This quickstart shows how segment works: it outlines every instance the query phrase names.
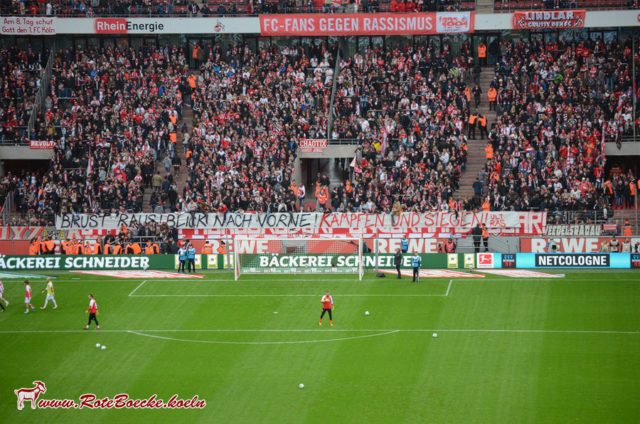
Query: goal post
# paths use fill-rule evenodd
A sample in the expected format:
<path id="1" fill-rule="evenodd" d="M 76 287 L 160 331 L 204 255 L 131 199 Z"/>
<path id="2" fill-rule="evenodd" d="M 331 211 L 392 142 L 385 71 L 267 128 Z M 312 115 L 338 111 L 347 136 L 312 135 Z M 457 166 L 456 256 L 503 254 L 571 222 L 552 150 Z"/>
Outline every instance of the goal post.
<path id="1" fill-rule="evenodd" d="M 234 275 L 236 280 L 243 274 L 264 274 L 268 273 L 293 274 L 357 274 L 360 281 L 364 275 L 363 252 L 363 239 L 355 238 L 234 238 Z"/>

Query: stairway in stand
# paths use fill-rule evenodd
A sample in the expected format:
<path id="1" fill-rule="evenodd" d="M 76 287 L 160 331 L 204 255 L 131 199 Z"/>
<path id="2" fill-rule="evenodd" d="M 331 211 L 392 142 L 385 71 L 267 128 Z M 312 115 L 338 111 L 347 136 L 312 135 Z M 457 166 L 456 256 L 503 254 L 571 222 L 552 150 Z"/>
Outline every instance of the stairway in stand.
<path id="1" fill-rule="evenodd" d="M 494 13 L 494 0 L 477 0 L 476 2 L 475 13 Z"/>
<path id="2" fill-rule="evenodd" d="M 187 128 L 187 133 L 191 134 L 193 127 L 193 111 L 190 105 L 183 104 L 182 115 L 182 121 L 178 121 L 177 142 L 176 140 L 175 152 L 182 162 L 178 173 L 172 172 L 172 173 L 177 189 L 178 196 L 181 197 L 184 188 L 186 184 L 188 174 L 186 164 L 186 156 L 184 152 L 183 142 L 184 134 L 181 132 L 182 124 L 186 122 Z M 153 212 L 150 201 L 151 200 L 152 188 L 146 188 L 144 193 L 143 212 L 149 213 Z M 164 166 L 162 162 L 165 156 L 161 156 L 155 166 L 160 170 L 160 175 L 164 177 L 165 173 Z"/>
<path id="3" fill-rule="evenodd" d="M 475 133 L 476 139 L 469 138 L 467 143 L 468 147 L 466 168 L 461 177 L 459 183 L 459 188 L 453 195 L 454 199 L 459 200 L 465 200 L 473 197 L 474 193 L 472 185 L 478 176 L 480 172 L 484 170 L 486 160 L 485 149 L 488 139 L 486 138 L 480 139 L 480 133 L 478 125 Z M 487 131 L 491 130 L 491 126 L 496 120 L 496 115 L 494 111 L 489 111 L 489 105 L 487 95 L 491 82 L 494 77 L 494 66 L 487 66 L 482 68 L 479 80 L 479 85 L 482 91 L 481 98 L 481 102 L 478 108 L 475 108 L 475 101 L 472 96 L 471 105 L 471 113 L 481 112 L 487 120 Z M 471 79 L 468 84 L 473 89 L 473 80 Z M 485 193 L 486 191 L 486 181 L 485 183 Z"/>
<path id="4" fill-rule="evenodd" d="M 179 174 L 174 175 L 174 180 L 177 187 L 178 196 L 182 197 L 183 190 L 186 185 L 188 176 L 188 171 L 186 158 L 186 154 L 184 151 L 183 138 L 183 134 L 180 133 L 177 140 L 176 153 L 180 157 L 181 163 Z M 183 122 L 186 123 L 187 129 L 187 133 L 191 134 L 193 127 L 193 110 L 190 105 L 185 105 L 183 108 Z"/>

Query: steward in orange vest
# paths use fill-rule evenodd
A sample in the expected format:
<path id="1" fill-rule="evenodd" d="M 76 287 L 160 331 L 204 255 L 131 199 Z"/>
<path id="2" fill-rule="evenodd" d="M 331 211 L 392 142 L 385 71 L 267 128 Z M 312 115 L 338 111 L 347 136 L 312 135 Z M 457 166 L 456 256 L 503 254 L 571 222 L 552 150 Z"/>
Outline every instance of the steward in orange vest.
<path id="1" fill-rule="evenodd" d="M 488 250 L 488 244 L 489 234 L 487 229 L 486 224 L 482 224 L 482 235 L 483 243 L 485 251 L 486 253 Z"/>
<path id="2" fill-rule="evenodd" d="M 217 250 L 218 254 L 223 254 L 223 255 L 227 253 L 227 250 L 226 245 L 224 241 L 222 241 L 221 240 L 220 245 Z"/>
<path id="3" fill-rule="evenodd" d="M 129 240 L 126 245 L 125 248 L 125 254 L 132 254 L 137 255 L 141 253 L 142 249 L 138 243 L 134 241 Z"/>
<path id="4" fill-rule="evenodd" d="M 469 126 L 468 136 L 471 138 L 475 138 L 475 131 L 476 127 L 477 115 L 473 114 L 470 114 L 468 122 Z"/>
<path id="5" fill-rule="evenodd" d="M 486 155 L 486 159 L 488 160 L 493 159 L 494 155 L 494 151 L 491 143 L 488 143 L 485 149 Z"/>
<path id="6" fill-rule="evenodd" d="M 52 237 L 48 237 L 46 241 L 43 244 L 45 248 L 43 253 L 46 254 L 54 254 L 55 252 L 55 242 L 50 238 Z"/>
<path id="7" fill-rule="evenodd" d="M 110 254 L 118 255 L 122 253 L 122 247 L 120 243 L 116 240 L 112 246 L 111 245 L 111 250 Z"/>
<path id="8" fill-rule="evenodd" d="M 97 254 L 103 254 L 103 251 L 100 239 L 98 239 L 94 242 L 93 249 L 93 254 L 99 255 Z"/>
<path id="9" fill-rule="evenodd" d="M 478 57 L 481 58 L 486 58 L 486 53 L 487 49 L 486 45 L 482 42 L 481 41 L 478 47 Z"/>
<path id="10" fill-rule="evenodd" d="M 196 83 L 197 79 L 195 75 L 193 74 L 191 74 L 187 79 L 187 81 L 191 89 L 196 89 L 197 85 Z"/>
<path id="11" fill-rule="evenodd" d="M 480 113 L 478 116 L 478 121 L 480 129 L 480 137 L 481 139 L 487 136 L 487 132 L 486 130 L 487 126 L 487 122 L 486 117 Z"/>
<path id="12" fill-rule="evenodd" d="M 29 254 L 30 255 L 39 255 L 40 253 L 40 241 L 35 238 L 33 239 L 32 240 L 28 250 Z"/>
<path id="13" fill-rule="evenodd" d="M 488 91 L 488 98 L 489 102 L 495 102 L 497 97 L 497 91 L 495 87 L 490 87 Z"/>
<path id="14" fill-rule="evenodd" d="M 625 222 L 623 228 L 623 235 L 627 237 L 633 236 L 632 235 L 632 229 L 630 224 L 628 220 L 625 220 Z"/>
<path id="15" fill-rule="evenodd" d="M 207 240 L 204 245 L 202 249 L 202 254 L 213 254 L 213 248 L 209 240 Z"/>
<path id="16" fill-rule="evenodd" d="M 471 101 L 471 91 L 469 87 L 466 87 L 463 92 L 464 93 L 466 97 L 469 102 Z"/>
<path id="17" fill-rule="evenodd" d="M 491 87 L 488 91 L 489 110 L 495 110 L 496 108 L 497 90 L 493 87 Z"/>
<path id="18" fill-rule="evenodd" d="M 480 64 L 481 65 L 486 65 L 486 56 L 487 48 L 484 42 L 480 42 L 478 46 L 478 56 Z"/>
<path id="19" fill-rule="evenodd" d="M 66 240 L 66 239 L 62 241 L 61 246 L 61 254 L 66 255 L 72 254 L 70 253 L 72 244 L 70 240 Z"/>
<path id="20" fill-rule="evenodd" d="M 152 245 L 151 241 L 147 241 L 146 244 L 144 251 L 145 254 L 149 255 L 154 254 L 158 254 L 159 252 L 159 247 L 155 241 Z"/>

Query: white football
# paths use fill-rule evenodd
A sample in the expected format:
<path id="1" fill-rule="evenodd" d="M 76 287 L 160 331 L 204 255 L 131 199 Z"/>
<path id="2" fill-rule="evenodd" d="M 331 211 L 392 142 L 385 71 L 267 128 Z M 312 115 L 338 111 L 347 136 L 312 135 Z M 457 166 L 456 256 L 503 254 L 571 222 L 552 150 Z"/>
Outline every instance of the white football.
<path id="1" fill-rule="evenodd" d="M 100 343 L 96 343 L 96 348 L 100 348 L 101 346 L 101 344 Z"/>
<path id="2" fill-rule="evenodd" d="M 299 386 L 300 389 L 303 389 L 304 388 L 304 384 L 300 383 Z"/>
<path id="3" fill-rule="evenodd" d="M 435 338 L 438 337 L 437 333 L 433 333 L 433 337 Z"/>
<path id="4" fill-rule="evenodd" d="M 370 315 L 369 311 L 365 311 L 365 315 L 368 316 Z"/>
<path id="5" fill-rule="evenodd" d="M 106 350 L 106 345 L 102 345 L 101 348 L 102 350 Z"/>

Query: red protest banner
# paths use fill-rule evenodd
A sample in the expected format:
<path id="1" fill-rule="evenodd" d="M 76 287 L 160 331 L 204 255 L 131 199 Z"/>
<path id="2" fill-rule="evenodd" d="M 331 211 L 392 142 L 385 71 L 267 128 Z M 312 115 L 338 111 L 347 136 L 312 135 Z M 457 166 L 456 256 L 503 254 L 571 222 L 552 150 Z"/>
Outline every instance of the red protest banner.
<path id="1" fill-rule="evenodd" d="M 584 27 L 586 12 L 585 10 L 566 10 L 562 11 L 518 11 L 514 12 L 512 23 L 513 29 L 524 30 L 549 29 L 576 28 L 580 28 Z"/>
<path id="2" fill-rule="evenodd" d="M 474 12 L 442 12 L 438 13 L 390 13 L 362 14 L 302 14 L 280 15 L 260 15 L 260 30 L 262 36 L 330 36 L 353 35 L 399 35 L 422 34 L 459 33 L 473 32 L 474 22 Z"/>

